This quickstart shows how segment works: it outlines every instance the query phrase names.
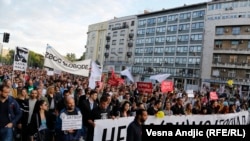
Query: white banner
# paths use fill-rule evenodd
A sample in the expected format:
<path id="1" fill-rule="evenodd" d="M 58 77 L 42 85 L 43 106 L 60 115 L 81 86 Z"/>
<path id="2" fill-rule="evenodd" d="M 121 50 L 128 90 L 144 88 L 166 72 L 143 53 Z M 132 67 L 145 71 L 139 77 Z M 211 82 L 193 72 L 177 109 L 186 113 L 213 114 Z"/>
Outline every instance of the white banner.
<path id="1" fill-rule="evenodd" d="M 13 70 L 15 70 L 26 71 L 27 67 L 28 59 L 29 50 L 26 48 L 20 47 L 16 47 L 14 58 Z"/>
<path id="2" fill-rule="evenodd" d="M 48 46 L 46 51 L 45 58 L 44 66 L 47 67 L 62 71 L 67 72 L 69 73 L 78 75 L 88 77 L 89 75 L 90 64 L 91 60 L 85 60 L 81 61 L 71 62 L 66 59 L 55 50 L 52 47 Z"/>
<path id="3" fill-rule="evenodd" d="M 154 124 L 155 125 L 171 125 L 169 124 L 176 125 L 245 125 L 249 124 L 249 112 L 247 111 L 241 111 L 243 112 L 236 113 L 224 114 L 202 115 L 172 116 L 166 116 L 163 118 L 157 118 L 154 116 L 149 116 L 145 124 L 146 125 Z M 119 140 L 126 140 L 126 132 L 128 124 L 134 120 L 134 117 L 129 117 L 127 118 L 110 119 L 102 120 L 96 120 L 95 122 L 94 137 L 94 141 L 108 140 L 112 141 Z"/>

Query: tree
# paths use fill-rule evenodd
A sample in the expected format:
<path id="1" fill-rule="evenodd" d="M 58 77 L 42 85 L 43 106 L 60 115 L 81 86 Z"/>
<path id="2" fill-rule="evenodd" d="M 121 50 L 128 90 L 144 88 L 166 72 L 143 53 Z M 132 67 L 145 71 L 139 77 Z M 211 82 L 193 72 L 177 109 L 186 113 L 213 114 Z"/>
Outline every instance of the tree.
<path id="1" fill-rule="evenodd" d="M 83 52 L 82 56 L 78 59 L 80 60 L 85 60 L 86 52 Z"/>
<path id="2" fill-rule="evenodd" d="M 74 62 L 72 61 L 76 61 L 76 55 L 73 53 L 68 53 L 67 52 L 66 57 L 68 60 Z"/>
<path id="3" fill-rule="evenodd" d="M 44 64 L 44 56 L 43 56 L 40 54 L 38 54 L 32 51 L 29 51 L 28 62 L 28 66 L 33 67 L 37 68 L 36 67 L 42 68 Z"/>
<path id="4" fill-rule="evenodd" d="M 14 60 L 14 57 L 15 51 L 13 49 L 9 50 L 9 51 L 5 58 L 6 64 L 13 64 Z"/>

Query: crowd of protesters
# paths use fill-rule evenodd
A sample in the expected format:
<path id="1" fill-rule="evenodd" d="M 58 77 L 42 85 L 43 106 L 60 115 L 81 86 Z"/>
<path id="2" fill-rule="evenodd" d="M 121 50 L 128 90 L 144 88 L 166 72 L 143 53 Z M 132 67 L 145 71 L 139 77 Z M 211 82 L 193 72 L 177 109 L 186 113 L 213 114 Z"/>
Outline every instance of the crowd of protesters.
<path id="1" fill-rule="evenodd" d="M 61 74 L 47 75 L 46 69 L 29 69 L 25 72 L 12 70 L 12 66 L 2 66 L 0 70 L 0 81 L 1 85 L 0 94 L 1 98 L 0 111 L 0 115 L 5 114 L 6 110 L 2 110 L 5 106 L 5 100 L 10 101 L 14 99 L 18 104 L 17 108 L 21 110 L 21 114 L 14 123 L 6 118 L 0 118 L 0 140 L 4 140 L 5 134 L 2 130 L 7 125 L 15 129 L 12 135 L 14 141 L 32 141 L 36 140 L 45 141 L 78 141 L 80 140 L 93 141 L 94 128 L 96 119 L 112 119 L 122 117 L 135 116 L 136 109 L 146 109 L 149 115 L 154 115 L 159 111 L 163 111 L 165 116 L 178 115 L 207 114 L 218 114 L 235 113 L 244 110 L 248 110 L 250 100 L 243 98 L 238 94 L 234 94 L 233 102 L 228 96 L 223 96 L 216 100 L 210 100 L 208 95 L 210 90 L 206 92 L 195 92 L 194 97 L 190 98 L 184 90 L 179 89 L 166 93 L 161 93 L 160 85 L 156 85 L 151 93 L 140 93 L 134 83 L 124 84 L 120 84 L 116 86 L 111 86 L 104 82 L 102 87 L 98 86 L 93 90 L 88 87 L 88 77 L 78 76 L 63 72 Z M 62 115 L 81 115 L 83 126 L 81 130 L 72 130 L 62 131 Z M 4 95 L 5 89 L 3 88 L 8 88 L 8 95 L 9 99 Z M 12 125 L 7 124 L 12 122 Z"/>

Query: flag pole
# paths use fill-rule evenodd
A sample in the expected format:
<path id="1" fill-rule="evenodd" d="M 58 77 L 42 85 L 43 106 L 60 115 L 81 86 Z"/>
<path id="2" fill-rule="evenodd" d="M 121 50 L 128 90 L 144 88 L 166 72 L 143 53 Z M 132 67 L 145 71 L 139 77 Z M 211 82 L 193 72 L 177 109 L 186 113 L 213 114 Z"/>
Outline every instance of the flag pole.
<path id="1" fill-rule="evenodd" d="M 11 82 L 13 86 L 13 82 L 14 70 L 14 65 L 13 64 L 12 70 Z M 16 49 L 17 48 L 16 46 L 14 54 L 13 63 L 14 64 L 15 59 Z"/>

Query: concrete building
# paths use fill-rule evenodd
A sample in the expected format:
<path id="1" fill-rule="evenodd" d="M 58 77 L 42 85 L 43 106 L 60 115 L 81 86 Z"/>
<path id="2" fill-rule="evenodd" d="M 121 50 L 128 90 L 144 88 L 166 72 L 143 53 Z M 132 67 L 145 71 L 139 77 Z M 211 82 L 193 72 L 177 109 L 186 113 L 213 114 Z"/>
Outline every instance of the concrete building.
<path id="1" fill-rule="evenodd" d="M 99 61 L 103 66 L 103 73 L 108 72 L 112 67 L 117 74 L 124 69 L 129 67 L 136 81 L 149 81 L 149 76 L 157 74 L 168 73 L 172 75 L 169 77 L 177 88 L 200 90 L 205 86 L 219 88 L 226 86 L 228 80 L 233 80 L 234 84 L 241 88 L 249 89 L 250 75 L 250 0 L 213 0 L 213 1 L 182 6 L 169 9 L 164 9 L 153 12 L 146 11 L 142 14 L 117 18 L 101 23 L 96 24 L 89 26 L 88 39 L 86 47 L 87 58 Z"/>
<path id="2" fill-rule="evenodd" d="M 206 86 L 211 87 L 217 88 L 223 90 L 227 84 L 228 80 L 233 80 L 233 84 L 242 90 L 248 91 L 249 87 L 250 77 L 250 0 L 226 0 L 228 1 L 222 0 L 220 1 L 213 1 L 208 3 L 204 36 L 204 44 L 201 79 L 202 77 L 202 87 Z"/>
<path id="3" fill-rule="evenodd" d="M 207 3 L 198 3 L 200 4 L 187 5 L 170 9 L 164 9 L 159 11 L 138 15 L 138 22 L 137 26 L 136 37 L 134 63 L 132 71 L 136 78 L 140 78 L 141 81 L 148 81 L 150 76 L 156 74 L 168 73 L 171 74 L 170 78 L 175 84 L 176 88 L 192 89 L 196 90 L 199 89 L 201 77 L 201 65 L 203 46 L 203 40 L 205 19 Z"/>
<path id="4" fill-rule="evenodd" d="M 91 59 L 94 61 L 98 62 L 101 67 L 103 66 L 104 58 L 104 48 L 106 41 L 106 37 L 108 26 L 108 22 L 100 22 L 102 23 L 98 23 L 90 25 L 89 24 L 87 35 L 87 42 L 85 47 L 86 49 L 86 59 Z"/>
<path id="5" fill-rule="evenodd" d="M 113 68 L 115 72 L 120 74 L 120 70 L 121 71 L 127 68 L 131 68 L 133 64 L 134 49 L 135 35 L 134 37 L 136 30 L 136 25 L 137 17 L 135 16 L 125 16 L 127 17 L 116 18 L 116 17 L 113 19 L 108 21 L 108 28 L 105 45 L 104 47 L 105 49 L 104 58 L 105 56 L 103 72 L 108 72 Z"/>

